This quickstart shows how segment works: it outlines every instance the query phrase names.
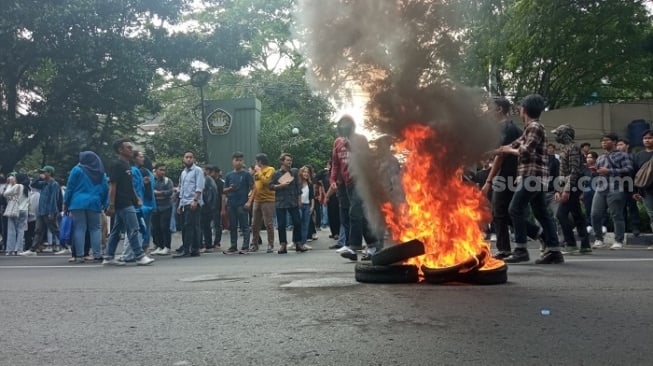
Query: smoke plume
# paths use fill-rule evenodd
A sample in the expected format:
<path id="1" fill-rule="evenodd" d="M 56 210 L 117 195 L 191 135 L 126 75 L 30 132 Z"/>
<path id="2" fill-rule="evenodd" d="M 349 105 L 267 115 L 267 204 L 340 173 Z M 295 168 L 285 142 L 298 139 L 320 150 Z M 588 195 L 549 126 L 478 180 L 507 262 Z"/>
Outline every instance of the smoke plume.
<path id="1" fill-rule="evenodd" d="M 366 126 L 378 132 L 400 139 L 406 126 L 417 123 L 427 125 L 437 133 L 433 143 L 433 157 L 446 174 L 453 174 L 459 167 L 477 164 L 484 152 L 496 146 L 498 139 L 496 125 L 484 119 L 480 109 L 487 101 L 453 82 L 448 76 L 448 70 L 458 60 L 460 47 L 457 38 L 461 30 L 457 24 L 458 16 L 450 0 L 300 0 L 296 15 L 298 22 L 298 35 L 305 46 L 305 56 L 309 64 L 308 79 L 317 90 L 333 92 L 342 90 L 352 83 L 357 85 L 370 97 L 366 109 Z M 359 156 L 352 152 L 351 163 L 353 172 L 368 208 L 378 208 L 381 203 L 390 199 L 387 193 L 379 192 L 379 182 L 388 178 L 368 161 L 360 161 Z M 379 216 L 375 209 L 370 209 L 371 221 L 378 224 Z"/>

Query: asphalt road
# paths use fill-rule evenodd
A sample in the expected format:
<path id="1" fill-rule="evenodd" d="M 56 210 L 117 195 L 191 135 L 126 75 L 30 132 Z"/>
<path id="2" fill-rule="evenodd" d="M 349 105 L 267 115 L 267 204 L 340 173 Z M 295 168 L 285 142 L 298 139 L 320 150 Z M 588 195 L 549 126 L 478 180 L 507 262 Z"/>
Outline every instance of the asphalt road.
<path id="1" fill-rule="evenodd" d="M 105 268 L 90 264 L 68 266 L 65 257 L 0 258 L 0 366 L 41 365 L 453 365 L 653 365 L 653 253 L 640 246 L 618 251 L 601 250 L 585 257 L 569 257 L 564 265 L 538 266 L 531 263 L 509 266 L 509 284 L 495 286 L 435 285 L 385 285 L 357 284 L 354 280 L 354 265 L 325 248 L 332 243 L 323 230 L 311 253 L 284 255 L 259 253 L 243 255 L 206 254 L 199 258 L 177 259 L 159 256 L 152 267 Z M 538 254 L 533 244 L 532 259 Z"/>

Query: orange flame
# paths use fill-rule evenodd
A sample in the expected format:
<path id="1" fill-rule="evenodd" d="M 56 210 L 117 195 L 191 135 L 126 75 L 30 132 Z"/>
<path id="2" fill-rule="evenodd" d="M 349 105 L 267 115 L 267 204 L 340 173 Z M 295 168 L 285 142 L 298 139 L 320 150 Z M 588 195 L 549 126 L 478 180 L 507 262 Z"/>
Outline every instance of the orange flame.
<path id="1" fill-rule="evenodd" d="M 435 131 L 426 126 L 414 124 L 403 130 L 405 140 L 397 144 L 397 148 L 408 153 L 402 177 L 402 183 L 405 195 L 405 202 L 394 208 L 387 202 L 382 207 L 386 223 L 395 241 L 404 242 L 417 238 L 425 244 L 425 255 L 409 259 L 406 264 L 424 265 L 429 268 L 440 268 L 449 267 L 466 261 L 473 257 L 485 252 L 482 270 L 500 267 L 504 262 L 492 258 L 488 243 L 484 241 L 484 236 L 480 225 L 489 221 L 489 211 L 487 201 L 476 187 L 463 183 L 462 178 L 462 168 L 451 170 L 444 165 L 437 162 L 446 157 L 446 147 L 438 141 Z"/>

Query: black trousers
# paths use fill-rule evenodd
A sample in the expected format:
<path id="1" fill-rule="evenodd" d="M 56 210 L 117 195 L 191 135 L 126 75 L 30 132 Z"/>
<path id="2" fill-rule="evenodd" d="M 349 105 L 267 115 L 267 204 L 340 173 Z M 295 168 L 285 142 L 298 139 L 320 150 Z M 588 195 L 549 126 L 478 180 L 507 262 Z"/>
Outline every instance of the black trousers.
<path id="1" fill-rule="evenodd" d="M 151 219 L 151 224 L 152 236 L 153 242 L 157 248 L 166 248 L 171 249 L 171 233 L 170 228 L 172 212 L 170 207 L 161 211 L 156 211 L 152 212 Z"/>
<path id="2" fill-rule="evenodd" d="M 511 252 L 510 233 L 509 228 L 511 224 L 511 221 L 508 209 L 514 193 L 508 189 L 496 191 L 492 191 L 492 207 L 493 223 L 496 236 L 496 246 L 498 251 L 507 252 Z"/>
<path id="3" fill-rule="evenodd" d="M 202 235 L 202 246 L 207 249 L 213 248 L 213 236 L 212 229 L 213 213 L 209 210 L 205 210 L 200 213 L 200 227 Z"/>
<path id="4" fill-rule="evenodd" d="M 341 222 L 340 221 L 340 210 L 338 200 L 335 196 L 329 199 L 327 206 L 327 212 L 330 232 L 331 236 L 335 236 L 339 235 Z"/>
<path id="5" fill-rule="evenodd" d="M 182 212 L 180 216 L 180 222 L 182 226 L 182 240 L 183 244 L 182 248 L 184 253 L 198 253 L 199 251 L 201 241 L 200 218 L 200 209 L 199 205 L 195 210 L 191 210 L 191 205 L 182 206 Z"/>
<path id="6" fill-rule="evenodd" d="M 585 217 L 581 209 L 580 198 L 581 192 L 575 191 L 577 192 L 570 192 L 569 200 L 565 202 L 561 202 L 556 213 L 557 219 L 562 229 L 565 245 L 570 246 L 576 246 L 576 242 L 573 230 L 574 225 L 581 241 L 581 247 L 586 248 L 590 248 L 590 244 Z M 569 214 L 571 214 L 574 222 L 572 223 L 569 218 Z"/>

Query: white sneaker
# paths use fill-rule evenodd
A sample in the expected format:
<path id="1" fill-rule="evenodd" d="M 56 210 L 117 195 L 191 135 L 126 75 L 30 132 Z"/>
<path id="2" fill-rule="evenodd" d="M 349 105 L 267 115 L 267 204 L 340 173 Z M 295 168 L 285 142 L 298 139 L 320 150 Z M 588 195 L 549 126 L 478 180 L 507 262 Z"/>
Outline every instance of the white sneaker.
<path id="1" fill-rule="evenodd" d="M 108 265 L 121 266 L 125 266 L 126 264 L 125 262 L 118 259 L 104 259 L 102 263 L 102 265 Z"/>
<path id="2" fill-rule="evenodd" d="M 648 245 L 647 250 L 653 250 L 653 245 L 649 246 Z"/>
<path id="3" fill-rule="evenodd" d="M 169 255 L 170 251 L 168 248 L 161 248 L 159 252 L 156 254 L 161 255 Z"/>
<path id="4" fill-rule="evenodd" d="M 156 248 L 156 249 L 150 252 L 149 254 L 152 255 L 159 255 L 161 250 L 161 248 Z"/>
<path id="5" fill-rule="evenodd" d="M 52 247 L 50 246 L 48 246 L 41 251 L 44 253 L 52 253 L 53 251 Z"/>
<path id="6" fill-rule="evenodd" d="M 623 248 L 623 244 L 619 242 L 614 242 L 610 248 L 608 249 L 612 250 L 616 250 L 621 249 Z"/>
<path id="7" fill-rule="evenodd" d="M 594 245 L 593 243 L 592 248 L 597 249 L 599 249 L 604 247 L 604 244 L 602 240 L 595 240 Z"/>
<path id="8" fill-rule="evenodd" d="M 149 265 L 155 261 L 154 259 L 146 255 L 144 255 L 144 256 L 137 260 L 136 261 L 137 265 Z"/>
<path id="9" fill-rule="evenodd" d="M 339 254 L 349 251 L 351 252 L 351 249 L 347 246 L 343 246 L 339 249 L 335 250 L 336 253 Z"/>
<path id="10" fill-rule="evenodd" d="M 37 253 L 30 250 L 26 250 L 28 251 L 21 252 L 17 255 L 24 256 L 36 256 L 37 254 Z"/>
<path id="11" fill-rule="evenodd" d="M 592 234 L 593 232 L 593 228 L 592 226 L 588 226 L 587 225 L 586 230 L 588 234 Z"/>
<path id="12" fill-rule="evenodd" d="M 310 250 L 314 249 L 310 246 L 311 245 L 305 244 L 303 245 L 305 249 Z"/>
<path id="13" fill-rule="evenodd" d="M 60 255 L 71 254 L 71 253 L 70 249 L 66 248 L 64 249 L 63 249 L 53 254 L 58 255 Z"/>

